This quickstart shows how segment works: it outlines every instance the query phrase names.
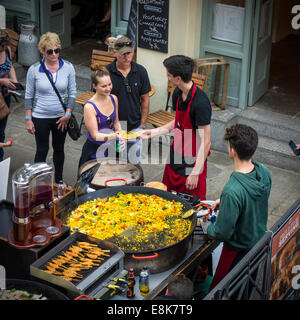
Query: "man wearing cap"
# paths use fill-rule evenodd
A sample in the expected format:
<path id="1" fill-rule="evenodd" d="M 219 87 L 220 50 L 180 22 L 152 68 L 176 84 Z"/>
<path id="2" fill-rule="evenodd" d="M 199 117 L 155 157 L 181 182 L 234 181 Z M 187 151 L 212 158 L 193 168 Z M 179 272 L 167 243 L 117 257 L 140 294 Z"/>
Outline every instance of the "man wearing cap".
<path id="1" fill-rule="evenodd" d="M 124 36 L 119 38 L 118 38 L 114 44 L 114 49 L 115 61 L 110 64 L 106 67 L 110 73 L 113 86 L 112 92 L 110 93 L 117 95 L 119 102 L 119 121 L 127 121 L 127 131 L 137 131 L 146 127 L 146 121 L 149 111 L 149 93 L 151 89 L 150 83 L 147 71 L 143 66 L 132 61 L 134 54 L 134 49 L 132 45 L 132 41 Z M 141 164 L 141 153 L 142 141 L 133 142 L 128 140 L 127 147 L 127 155 L 129 161 L 135 164 Z M 121 128 L 125 129 L 124 124 Z"/>

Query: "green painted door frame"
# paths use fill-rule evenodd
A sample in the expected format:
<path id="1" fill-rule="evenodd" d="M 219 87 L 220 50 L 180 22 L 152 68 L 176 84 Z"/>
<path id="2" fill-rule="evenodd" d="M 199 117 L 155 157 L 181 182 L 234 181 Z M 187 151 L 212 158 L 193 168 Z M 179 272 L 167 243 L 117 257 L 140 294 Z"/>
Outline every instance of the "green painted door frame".
<path id="1" fill-rule="evenodd" d="M 256 0 L 256 5 L 254 25 L 253 43 L 252 48 L 251 66 L 251 70 L 249 86 L 249 96 L 248 105 L 253 106 L 264 93 L 268 90 L 270 66 L 272 42 L 272 21 L 274 0 Z"/>
<path id="2" fill-rule="evenodd" d="M 201 34 L 200 57 L 204 57 L 223 56 L 230 64 L 230 71 L 226 103 L 229 105 L 238 107 L 243 110 L 247 105 L 248 99 L 248 86 L 250 74 L 250 66 L 252 30 L 252 19 L 254 12 L 254 8 L 255 2 L 251 0 L 245 0 L 245 9 L 244 16 L 242 44 L 225 41 L 212 38 L 214 1 L 212 0 L 203 1 L 202 20 Z"/>
<path id="3" fill-rule="evenodd" d="M 32 21 L 39 23 L 39 0 L 27 0 L 29 1 L 21 0 L 0 0 L 0 4 L 4 6 L 6 10 L 6 15 L 7 17 L 14 16 L 18 16 L 24 19 Z"/>
<path id="4" fill-rule="evenodd" d="M 1 0 L 1 5 L 5 6 L 7 16 L 17 16 L 23 19 L 21 21 L 28 20 L 38 23 L 39 27 L 36 31 L 36 35 L 39 36 L 45 32 L 50 31 L 58 33 L 62 44 L 62 49 L 71 46 L 71 0 L 13 0 L 15 1 L 7 0 Z"/>
<path id="5" fill-rule="evenodd" d="M 61 45 L 63 49 L 71 46 L 71 0 L 44 0 L 40 2 L 40 15 L 41 19 L 40 24 L 40 34 L 43 34 L 49 31 L 57 33 L 59 36 L 61 41 Z"/>

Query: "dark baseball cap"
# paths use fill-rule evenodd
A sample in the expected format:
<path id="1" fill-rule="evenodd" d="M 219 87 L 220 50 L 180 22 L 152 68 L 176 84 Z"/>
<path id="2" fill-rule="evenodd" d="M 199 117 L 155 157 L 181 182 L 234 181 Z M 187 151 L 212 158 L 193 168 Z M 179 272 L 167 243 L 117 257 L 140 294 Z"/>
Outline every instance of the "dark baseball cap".
<path id="1" fill-rule="evenodd" d="M 114 49 L 120 54 L 130 53 L 134 51 L 134 49 L 132 45 L 132 40 L 125 36 L 122 36 L 115 41 L 114 45 Z"/>

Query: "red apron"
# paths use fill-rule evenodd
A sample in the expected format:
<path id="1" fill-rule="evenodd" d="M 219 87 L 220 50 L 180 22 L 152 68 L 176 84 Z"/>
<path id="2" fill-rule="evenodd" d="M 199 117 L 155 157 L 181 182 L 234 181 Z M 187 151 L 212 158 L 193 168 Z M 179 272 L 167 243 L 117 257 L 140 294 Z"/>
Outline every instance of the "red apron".
<path id="1" fill-rule="evenodd" d="M 179 97 L 177 101 L 175 120 L 174 136 L 171 153 L 174 153 L 196 159 L 197 152 L 201 142 L 194 129 L 193 128 L 190 117 L 190 110 L 197 88 L 194 83 L 192 91 L 192 95 L 186 111 L 181 111 L 178 109 Z M 199 196 L 201 200 L 206 200 L 206 188 L 207 166 L 207 161 L 205 160 L 202 172 L 198 175 L 198 184 L 196 188 L 192 190 L 187 190 L 185 185 L 187 177 L 181 174 L 176 173 L 172 167 L 172 164 L 166 164 L 162 181 L 167 187 L 169 191 L 183 192 L 198 196 Z"/>

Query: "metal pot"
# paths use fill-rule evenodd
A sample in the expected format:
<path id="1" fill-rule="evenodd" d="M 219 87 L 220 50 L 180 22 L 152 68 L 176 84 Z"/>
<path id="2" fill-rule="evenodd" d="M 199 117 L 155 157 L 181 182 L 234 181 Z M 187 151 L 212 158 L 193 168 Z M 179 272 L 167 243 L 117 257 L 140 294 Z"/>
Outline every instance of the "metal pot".
<path id="1" fill-rule="evenodd" d="M 124 265 L 127 270 L 132 266 L 137 274 L 145 264 L 147 265 L 151 273 L 157 273 L 165 271 L 171 268 L 183 259 L 187 252 L 193 232 L 196 226 L 196 215 L 191 216 L 192 226 L 190 233 L 182 240 L 170 246 L 163 247 L 156 250 L 148 250 L 137 252 L 130 252 L 125 251 Z M 192 206 L 185 200 L 171 193 L 157 189 L 137 186 L 123 186 L 119 187 L 114 187 L 102 189 L 82 196 L 68 205 L 61 214 L 61 219 L 65 222 L 71 211 L 81 204 L 97 198 L 104 198 L 114 196 L 121 192 L 125 194 L 130 193 L 134 194 L 139 193 L 151 195 L 156 195 L 170 201 L 174 200 L 182 203 L 184 212 L 185 211 L 192 209 Z"/>
<path id="2" fill-rule="evenodd" d="M 47 285 L 37 282 L 28 280 L 16 279 L 7 279 L 6 282 L 6 289 L 10 290 L 15 288 L 17 290 L 27 291 L 28 293 L 42 295 L 48 299 L 49 300 L 69 300 L 69 298 L 65 295 L 57 290 Z"/>
<path id="3" fill-rule="evenodd" d="M 38 50 L 38 39 L 35 33 L 35 29 L 37 28 L 37 24 L 34 22 L 28 22 L 20 24 L 20 29 L 21 31 L 19 40 L 18 45 L 18 63 L 25 66 L 30 66 L 36 62 L 39 61 L 40 55 L 39 51 Z"/>

